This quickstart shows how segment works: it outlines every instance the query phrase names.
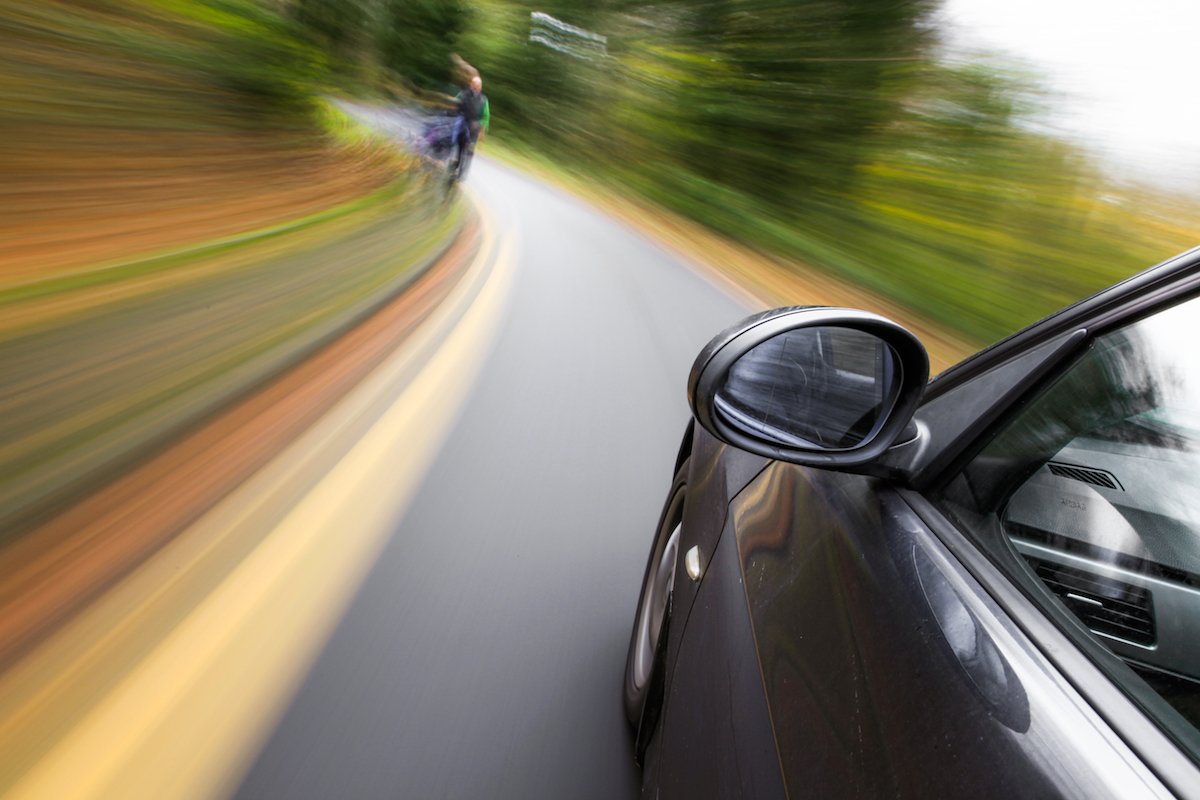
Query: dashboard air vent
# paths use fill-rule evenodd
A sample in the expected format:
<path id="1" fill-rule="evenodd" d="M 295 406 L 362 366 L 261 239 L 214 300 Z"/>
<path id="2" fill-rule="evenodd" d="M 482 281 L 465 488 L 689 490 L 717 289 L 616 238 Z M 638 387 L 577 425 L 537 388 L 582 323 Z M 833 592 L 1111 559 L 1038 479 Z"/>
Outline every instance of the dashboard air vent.
<path id="1" fill-rule="evenodd" d="M 1147 589 L 1075 568 L 1033 558 L 1027 558 L 1038 576 L 1092 631 L 1143 646 L 1153 646 L 1156 641 L 1156 626 L 1154 617 L 1152 595 Z"/>
<path id="2" fill-rule="evenodd" d="M 1075 480 L 1101 487 L 1123 491 L 1123 487 L 1112 473 L 1098 469 L 1056 462 L 1048 462 L 1047 466 L 1050 472 L 1056 476 Z"/>

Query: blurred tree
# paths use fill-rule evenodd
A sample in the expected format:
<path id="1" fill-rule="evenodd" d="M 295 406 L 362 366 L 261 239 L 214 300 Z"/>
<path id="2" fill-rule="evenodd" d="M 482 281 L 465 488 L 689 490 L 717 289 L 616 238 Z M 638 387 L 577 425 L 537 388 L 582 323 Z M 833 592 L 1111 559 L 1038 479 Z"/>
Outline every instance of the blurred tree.
<path id="1" fill-rule="evenodd" d="M 494 3 L 486 17 L 494 23 L 472 37 L 488 70 L 502 80 L 506 111 L 525 123 L 526 133 L 553 144 L 602 150 L 615 141 L 617 153 L 633 148 L 658 155 L 647 167 L 685 172 L 767 201 L 797 205 L 816 192 L 846 189 L 879 130 L 897 114 L 903 93 L 889 86 L 905 76 L 898 64 L 925 60 L 931 37 L 925 19 L 936 0 L 684 0 L 587 4 L 572 0 L 554 0 L 535 9 L 521 4 Z M 530 12 L 536 10 L 608 39 L 607 55 L 590 58 L 539 43 L 530 33 Z"/>
<path id="2" fill-rule="evenodd" d="M 306 118 L 312 108 L 312 83 L 317 75 L 317 54 L 303 40 L 292 21 L 251 0 L 198 0 L 191 4 L 195 18 L 208 26 L 215 40 L 202 37 L 204 52 L 188 53 L 186 48 L 168 47 L 169 58 L 191 60 L 196 65 L 212 71 L 223 86 L 240 94 L 249 101 L 241 114 L 254 125 L 269 121 L 282 122 L 289 118 Z"/>
<path id="3" fill-rule="evenodd" d="M 936 0 L 548 0 L 534 7 L 516 0 L 476 0 L 473 23 L 459 41 L 463 55 L 482 70 L 496 113 L 496 131 L 514 134 L 544 154 L 572 162 L 740 240 L 841 273 L 984 342 L 993 339 L 1192 241 L 1179 234 L 1178 215 L 1126 221 L 1130 207 L 1081 148 L 1032 125 L 1043 91 L 1029 76 L 988 65 L 967 66 L 945 62 L 937 52 Z"/>
<path id="4" fill-rule="evenodd" d="M 896 116 L 900 97 L 888 84 L 899 74 L 896 64 L 923 61 L 929 37 L 921 23 L 932 4 L 926 0 L 720 0 L 696 3 L 698 12 L 680 38 L 682 45 L 723 68 L 702 70 L 699 82 L 689 88 L 687 124 L 697 127 L 702 135 L 694 137 L 689 158 L 707 177 L 743 190 L 767 201 L 800 204 L 815 191 L 846 188 L 882 126 Z"/>
<path id="5" fill-rule="evenodd" d="M 371 15 L 369 0 L 294 0 L 290 13 L 303 28 L 307 30 L 316 43 L 332 54 L 348 60 L 353 59 L 357 51 L 363 44 Z"/>
<path id="6" fill-rule="evenodd" d="M 451 55 L 455 50 L 459 37 L 467 27 L 470 17 L 470 8 L 461 0 L 387 0 L 383 6 L 379 42 L 381 64 L 419 86 L 445 88 L 451 79 Z"/>

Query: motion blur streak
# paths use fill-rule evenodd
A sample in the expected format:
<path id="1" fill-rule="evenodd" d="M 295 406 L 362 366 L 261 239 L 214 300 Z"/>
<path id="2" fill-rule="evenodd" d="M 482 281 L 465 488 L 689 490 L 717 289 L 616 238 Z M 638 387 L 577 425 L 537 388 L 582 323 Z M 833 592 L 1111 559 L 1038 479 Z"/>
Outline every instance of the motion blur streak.
<path id="1" fill-rule="evenodd" d="M 1073 139 L 1051 133 L 1062 103 L 1029 71 L 997 61 L 964 62 L 946 57 L 938 0 L 803 0 L 685 0 L 604 4 L 562 0 L 531 19 L 527 5 L 506 0 L 471 3 L 471 21 L 459 52 L 481 67 L 494 108 L 496 136 L 562 168 L 570 166 L 588 179 L 644 198 L 762 251 L 848 280 L 924 317 L 976 347 L 994 341 L 1060 307 L 1196 244 L 1196 192 L 1162 189 L 1109 175 L 1107 165 Z M 1148 9 L 1130 7 L 1128 39 L 1147 38 L 1137 24 Z M 1128 70 L 1129 85 L 1169 83 L 1169 78 Z M 1035 21 L 1029 25 L 1051 40 L 1057 35 Z M 1091 14 L 1076 14 L 1084 28 Z M 1151 116 L 1143 125 L 1164 126 Z"/>
<path id="2" fill-rule="evenodd" d="M 499 243 L 487 222 L 479 256 L 452 295 L 401 350 L 279 458 L 43 646 L 22 669 L 11 671 L 0 683 L 0 707 L 6 706 L 0 733 L 6 771 L 41 746 L 46 750 L 22 775 L 3 774 L 0 784 L 14 798 L 113 797 L 129 798 L 206 797 L 228 793 L 256 753 L 394 527 L 456 417 L 502 319 L 512 280 L 511 237 Z M 86 677 L 116 645 L 141 651 L 142 657 L 109 691 L 82 704 L 87 712 L 67 729 L 30 731 L 29 724 L 65 713 L 55 703 L 79 704 L 79 698 L 58 690 Z M 225 543 L 262 528 L 269 518 L 271 531 L 250 555 L 227 571 L 219 566 Z M 325 475 L 306 493 L 297 493 L 315 469 Z M 215 589 L 197 598 L 194 586 L 207 581 Z M 172 605 L 179 622 L 165 626 Z"/>
<path id="3" fill-rule="evenodd" d="M 393 143 L 364 131 L 314 92 L 311 53 L 282 14 L 252 0 L 0 2 L 0 346 L 0 543 L 6 547 L 202 421 L 331 340 L 409 284 L 453 238 L 457 213 L 440 185 L 435 187 Z"/>
<path id="4" fill-rule="evenodd" d="M 404 181 L 396 186 L 314 218 L 193 249 L 16 286 L 0 285 L 0 305 L 6 309 L 0 327 L 0 370 L 6 378 L 0 404 L 0 528 L 19 528 L 56 508 L 119 461 L 139 453 L 329 341 L 420 274 L 420 269 L 444 244 L 453 225 Z M 356 264 L 357 272 L 348 275 L 345 264 Z"/>

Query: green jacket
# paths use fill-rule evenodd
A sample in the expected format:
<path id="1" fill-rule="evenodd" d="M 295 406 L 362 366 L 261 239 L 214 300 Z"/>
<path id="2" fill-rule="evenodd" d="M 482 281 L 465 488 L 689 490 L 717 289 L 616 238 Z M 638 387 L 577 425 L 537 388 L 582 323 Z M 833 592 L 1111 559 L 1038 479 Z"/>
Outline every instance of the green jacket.
<path id="1" fill-rule="evenodd" d="M 482 130 L 487 132 L 490 122 L 490 106 L 487 96 L 481 93 L 477 99 L 468 88 L 460 92 L 456 98 L 456 105 L 461 115 L 469 122 L 479 122 Z"/>

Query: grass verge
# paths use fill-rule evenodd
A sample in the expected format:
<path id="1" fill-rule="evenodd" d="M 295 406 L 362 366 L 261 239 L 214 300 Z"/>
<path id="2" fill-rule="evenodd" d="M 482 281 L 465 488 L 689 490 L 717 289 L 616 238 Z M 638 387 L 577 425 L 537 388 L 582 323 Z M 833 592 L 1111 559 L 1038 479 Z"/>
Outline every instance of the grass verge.
<path id="1" fill-rule="evenodd" d="M 54 514 L 69 500 L 111 478 L 113 473 L 339 336 L 388 299 L 403 291 L 454 239 L 464 219 L 462 205 L 447 201 L 440 185 L 406 172 L 392 186 L 335 209 L 232 239 L 11 289 L 4 298 L 4 325 L 0 332 L 0 367 L 7 389 L 0 404 L 0 528 L 10 535 Z"/>

